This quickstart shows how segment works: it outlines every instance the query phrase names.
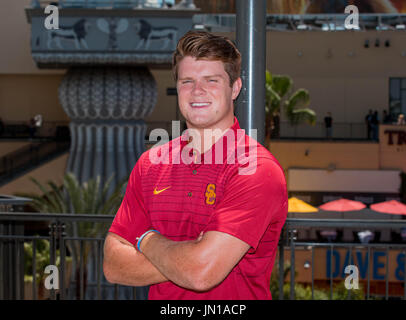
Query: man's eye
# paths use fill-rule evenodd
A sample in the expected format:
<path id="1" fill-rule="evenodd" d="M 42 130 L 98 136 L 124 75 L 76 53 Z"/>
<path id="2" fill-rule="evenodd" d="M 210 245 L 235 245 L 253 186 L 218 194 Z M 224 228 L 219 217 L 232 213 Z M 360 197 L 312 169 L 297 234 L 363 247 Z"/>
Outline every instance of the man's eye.
<path id="1" fill-rule="evenodd" d="M 217 79 L 209 79 L 209 82 L 218 82 Z"/>
<path id="2" fill-rule="evenodd" d="M 183 80 L 182 83 L 183 84 L 191 83 L 191 80 Z"/>

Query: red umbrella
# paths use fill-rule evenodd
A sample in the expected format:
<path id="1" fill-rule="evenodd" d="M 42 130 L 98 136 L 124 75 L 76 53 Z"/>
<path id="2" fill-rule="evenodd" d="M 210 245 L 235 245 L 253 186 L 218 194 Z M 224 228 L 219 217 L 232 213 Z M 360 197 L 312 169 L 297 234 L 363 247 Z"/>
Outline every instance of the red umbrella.
<path id="1" fill-rule="evenodd" d="M 391 201 L 387 201 L 379 203 L 374 204 L 370 206 L 371 209 L 378 212 L 385 213 L 401 215 L 406 215 L 406 205 L 398 201 L 394 200 L 389 200 Z"/>
<path id="2" fill-rule="evenodd" d="M 323 204 L 323 205 L 319 206 L 320 209 L 328 211 L 337 211 L 341 212 L 348 211 L 355 211 L 363 209 L 367 206 L 362 203 L 362 202 L 352 200 L 344 199 L 342 199 L 344 198 L 332 201 Z"/>

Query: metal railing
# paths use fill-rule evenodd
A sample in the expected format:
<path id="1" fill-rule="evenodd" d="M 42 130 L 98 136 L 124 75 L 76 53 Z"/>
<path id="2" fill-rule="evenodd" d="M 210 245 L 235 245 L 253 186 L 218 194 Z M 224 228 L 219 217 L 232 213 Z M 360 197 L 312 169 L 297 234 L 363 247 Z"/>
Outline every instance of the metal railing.
<path id="1" fill-rule="evenodd" d="M 287 121 L 281 121 L 280 126 L 280 136 L 284 138 L 301 139 L 299 138 L 312 139 L 328 139 L 324 122 L 318 122 L 314 125 L 304 124 L 292 125 Z M 334 122 L 332 126 L 331 137 L 333 139 L 356 140 L 366 140 L 368 136 L 366 123 L 354 123 Z"/>
<path id="2" fill-rule="evenodd" d="M 108 215 L 50 214 L 32 213 L 0 213 L 0 300 L 7 299 L 19 300 L 24 299 L 59 299 L 63 300 L 102 299 L 132 299 L 136 298 L 135 288 L 110 284 L 105 280 L 102 269 L 104 237 L 108 227 L 111 223 L 114 216 Z M 46 274 L 40 269 L 44 268 L 44 264 L 58 267 L 58 276 L 58 284 L 53 283 L 52 287 L 48 290 L 44 288 Z M 42 232 L 31 234 L 26 229 L 32 229 L 35 225 L 43 228 Z M 88 236 L 74 231 L 87 226 Z"/>
<path id="3" fill-rule="evenodd" d="M 104 277 L 102 269 L 104 238 L 108 227 L 111 223 L 114 216 L 110 215 L 74 214 L 8 213 L 2 212 L 0 216 L 0 299 L 96 299 L 100 300 L 113 299 L 146 299 L 145 292 L 140 288 L 115 285 L 108 283 Z M 296 219 L 288 218 L 281 235 L 277 256 L 273 273 L 277 274 L 278 270 L 285 270 L 285 266 L 289 266 L 290 275 L 285 279 L 284 271 L 278 274 L 279 292 L 273 292 L 274 299 L 296 299 L 296 283 L 311 288 L 311 299 L 317 298 L 315 294 L 321 283 L 325 285 L 327 299 L 334 299 L 336 284 L 345 282 L 337 274 L 337 270 L 333 271 L 333 259 L 338 257 L 338 250 L 345 248 L 349 252 L 348 265 L 358 265 L 365 279 L 359 279 L 363 283 L 364 299 L 377 298 L 401 298 L 406 300 L 406 271 L 405 262 L 406 242 L 390 242 L 383 243 L 378 240 L 368 243 L 361 243 L 356 241 L 338 242 L 320 239 L 297 239 L 297 230 L 302 229 L 336 229 L 345 228 L 365 230 L 365 228 L 399 230 L 406 227 L 406 220 L 386 220 Z M 49 265 L 56 265 L 59 271 L 58 288 L 44 289 L 46 276 L 40 268 L 44 268 L 44 262 Z M 320 252 L 324 253 L 328 265 L 325 278 L 321 280 L 317 277 L 318 269 L 323 268 L 318 258 Z M 375 271 L 371 272 L 372 264 L 377 264 L 382 270 L 382 264 L 386 264 L 385 273 L 379 281 L 374 279 Z M 391 280 L 389 264 L 398 263 L 396 271 L 398 278 L 395 283 Z M 307 254 L 307 281 L 303 281 L 303 252 Z M 72 231 L 86 225 L 88 229 L 86 235 Z M 378 281 L 384 288 L 380 294 L 372 290 Z M 353 261 L 364 251 L 363 265 L 358 261 Z M 43 230 L 39 233 L 33 232 L 33 227 L 42 225 Z M 353 299 L 353 291 L 348 289 L 346 299 Z M 284 295 L 283 287 L 290 284 L 288 296 Z M 393 261 L 393 251 L 397 251 L 397 260 Z M 47 243 L 44 258 L 44 249 L 39 244 Z M 392 292 L 395 286 L 399 289 L 396 295 Z M 377 260 L 376 250 L 380 250 Z"/>
<path id="4" fill-rule="evenodd" d="M 348 31 L 346 30 L 354 31 L 377 30 L 381 31 L 388 30 L 405 30 L 406 14 L 396 14 L 371 13 L 359 15 L 359 27 L 354 29 L 346 29 L 345 22 L 348 15 L 343 13 L 329 14 L 322 14 L 267 14 L 266 23 L 267 30 L 273 30 L 286 32 L 307 31 L 321 31 L 326 32 Z M 195 7 L 193 0 L 180 1 L 171 0 L 31 0 L 31 8 L 43 8 L 50 4 L 57 5 L 61 8 L 110 8 L 131 9 L 154 8 L 161 9 L 176 8 L 186 9 Z M 217 13 L 212 12 L 208 14 L 196 14 L 194 18 L 195 25 L 203 26 L 211 31 L 228 32 L 235 31 L 236 21 L 236 14 L 232 13 Z M 224 11 L 234 10 L 232 5 Z"/>
<path id="5" fill-rule="evenodd" d="M 51 4 L 53 5 L 57 5 L 62 8 L 124 8 L 129 9 L 152 8 L 167 8 L 174 5 L 175 1 L 167 0 L 129 0 L 32 0 L 31 5 L 33 8 L 44 7 Z M 190 4 L 194 2 L 189 0 Z"/>
<path id="6" fill-rule="evenodd" d="M 284 120 L 280 122 L 280 130 L 279 137 L 283 139 L 311 139 L 320 140 L 327 139 L 324 122 L 317 122 L 314 126 L 307 124 L 292 125 L 287 121 Z M 334 122 L 332 130 L 332 139 L 339 140 L 352 140 L 356 141 L 363 140 L 367 140 L 368 135 L 367 131 L 367 127 L 365 123 L 354 123 Z M 146 137 L 147 139 L 151 130 L 158 128 L 166 129 L 171 137 L 172 129 L 172 121 L 147 121 L 148 127 Z M 181 130 L 182 131 L 187 127 L 182 127 Z"/>
<path id="7" fill-rule="evenodd" d="M 34 137 L 30 138 L 40 139 L 67 138 L 68 134 L 67 130 L 69 125 L 69 121 L 43 121 L 41 126 L 36 128 Z M 14 139 L 16 138 L 25 139 L 30 137 L 30 133 L 29 124 L 27 121 L 12 121 L 9 120 L 3 123 L 4 130 L 0 136 L 1 139 Z M 65 137 L 61 137 L 61 133 L 65 135 Z"/>
<path id="8" fill-rule="evenodd" d="M 334 283 L 343 285 L 345 281 L 342 277 L 347 266 L 355 266 L 364 270 L 358 274 L 357 281 L 363 282 L 364 299 L 377 298 L 385 299 L 396 298 L 406 300 L 406 240 L 381 242 L 379 238 L 363 243 L 356 236 L 350 241 L 336 241 L 328 236 L 323 239 L 319 236 L 317 240 L 310 239 L 298 239 L 297 234 L 300 229 L 312 229 L 333 231 L 348 228 L 352 230 L 362 231 L 367 229 L 372 230 L 391 230 L 392 234 L 401 232 L 406 226 L 406 220 L 371 220 L 349 219 L 296 219 L 288 218 L 284 227 L 279 244 L 278 256 L 279 288 L 283 288 L 285 282 L 284 273 L 279 270 L 285 270 L 285 261 L 289 260 L 289 299 L 295 300 L 295 280 L 296 274 L 302 272 L 304 268 L 310 269 L 310 279 L 301 282 L 311 287 L 311 298 L 315 299 L 315 270 L 317 266 L 315 262 L 315 254 L 316 250 L 322 251 L 326 260 L 325 278 L 318 282 L 327 287 L 328 299 L 333 299 Z M 297 261 L 297 252 L 302 249 L 308 259 L 302 267 Z M 397 264 L 396 273 L 397 279 L 393 280 L 389 273 L 390 264 Z M 339 249 L 346 249 L 344 264 L 337 263 L 340 258 Z M 385 288 L 380 291 L 371 293 L 371 284 Z M 354 290 L 350 288 L 347 292 L 347 299 L 351 299 Z M 279 299 L 284 299 L 283 290 L 279 290 Z M 336 269 L 333 276 L 333 260 L 336 260 Z M 376 271 L 385 267 L 385 275 Z M 291 256 L 285 259 L 285 252 L 286 248 Z M 393 250 L 397 253 L 396 259 L 393 258 Z M 398 289 L 397 294 L 393 289 L 397 285 Z M 371 278 L 371 268 L 375 277 Z M 379 280 L 374 279 L 378 274 Z M 403 293 L 398 291 L 403 288 Z M 309 270 L 305 270 L 308 276 Z"/>
<path id="9" fill-rule="evenodd" d="M 266 23 L 266 27 L 268 31 L 296 32 L 297 31 L 314 31 L 333 32 L 342 31 L 389 30 L 405 30 L 406 14 L 391 14 L 371 13 L 359 15 L 359 28 L 353 29 L 346 29 L 345 24 L 347 14 L 336 14 L 267 14 Z M 236 27 L 236 15 L 231 13 L 212 13 L 210 14 L 199 14 L 195 15 L 194 20 L 196 24 L 202 25 L 212 31 L 220 31 L 227 32 L 234 31 Z"/>

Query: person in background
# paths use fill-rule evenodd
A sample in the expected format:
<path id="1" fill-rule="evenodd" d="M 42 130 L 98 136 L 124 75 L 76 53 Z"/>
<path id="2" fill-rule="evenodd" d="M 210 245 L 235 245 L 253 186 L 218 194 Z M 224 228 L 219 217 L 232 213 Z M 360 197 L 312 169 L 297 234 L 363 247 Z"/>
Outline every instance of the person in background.
<path id="1" fill-rule="evenodd" d="M 36 127 L 36 122 L 34 118 L 34 117 L 29 120 L 29 139 L 31 140 L 35 137 Z"/>
<path id="2" fill-rule="evenodd" d="M 326 132 L 326 137 L 327 139 L 331 139 L 332 137 L 332 124 L 333 120 L 331 114 L 331 112 L 328 112 L 326 117 L 324 119 L 325 126 Z"/>
<path id="3" fill-rule="evenodd" d="M 374 141 L 378 141 L 379 125 L 380 122 L 379 119 L 378 111 L 375 111 L 373 114 L 371 122 L 372 138 Z"/>
<path id="4" fill-rule="evenodd" d="M 37 134 L 38 137 L 38 131 L 40 136 L 41 134 L 41 130 L 43 123 L 43 119 L 41 114 L 38 114 L 34 116 L 35 126 L 35 131 Z"/>
<path id="5" fill-rule="evenodd" d="M 372 125 L 371 127 L 372 122 L 373 112 L 371 108 L 365 118 L 365 122 L 367 127 L 367 139 L 370 140 L 372 135 Z"/>
<path id="6" fill-rule="evenodd" d="M 41 128 L 42 127 L 43 119 L 41 114 L 38 114 L 34 117 L 35 125 L 37 128 Z"/>
<path id="7" fill-rule="evenodd" d="M 395 124 L 400 125 L 406 125 L 406 121 L 403 114 L 399 114 L 398 116 L 397 123 Z"/>
<path id="8" fill-rule="evenodd" d="M 386 111 L 388 110 L 383 110 L 383 124 L 390 124 L 392 123 L 392 119 L 390 114 Z"/>
<path id="9" fill-rule="evenodd" d="M 3 134 L 5 129 L 4 123 L 1 117 L 0 120 L 0 138 Z"/>

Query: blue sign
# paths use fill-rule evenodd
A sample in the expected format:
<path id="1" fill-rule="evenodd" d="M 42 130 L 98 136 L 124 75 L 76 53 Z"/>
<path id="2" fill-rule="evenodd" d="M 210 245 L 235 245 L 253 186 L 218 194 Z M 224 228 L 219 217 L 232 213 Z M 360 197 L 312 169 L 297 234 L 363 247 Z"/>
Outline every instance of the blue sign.
<path id="1" fill-rule="evenodd" d="M 367 279 L 368 275 L 368 268 L 372 261 L 372 269 L 370 275 L 370 280 L 385 280 L 386 264 L 386 251 L 374 251 L 369 256 L 367 252 L 355 251 L 350 258 L 350 251 L 347 250 L 343 260 L 339 251 L 328 249 L 326 255 L 326 278 L 344 278 L 347 276 L 344 272 L 346 266 L 351 265 L 355 265 L 358 267 L 360 279 Z M 405 276 L 404 272 L 405 268 L 405 253 L 399 253 L 396 257 L 396 261 L 391 261 L 390 263 L 396 262 L 394 276 L 396 280 L 403 281 Z"/>

